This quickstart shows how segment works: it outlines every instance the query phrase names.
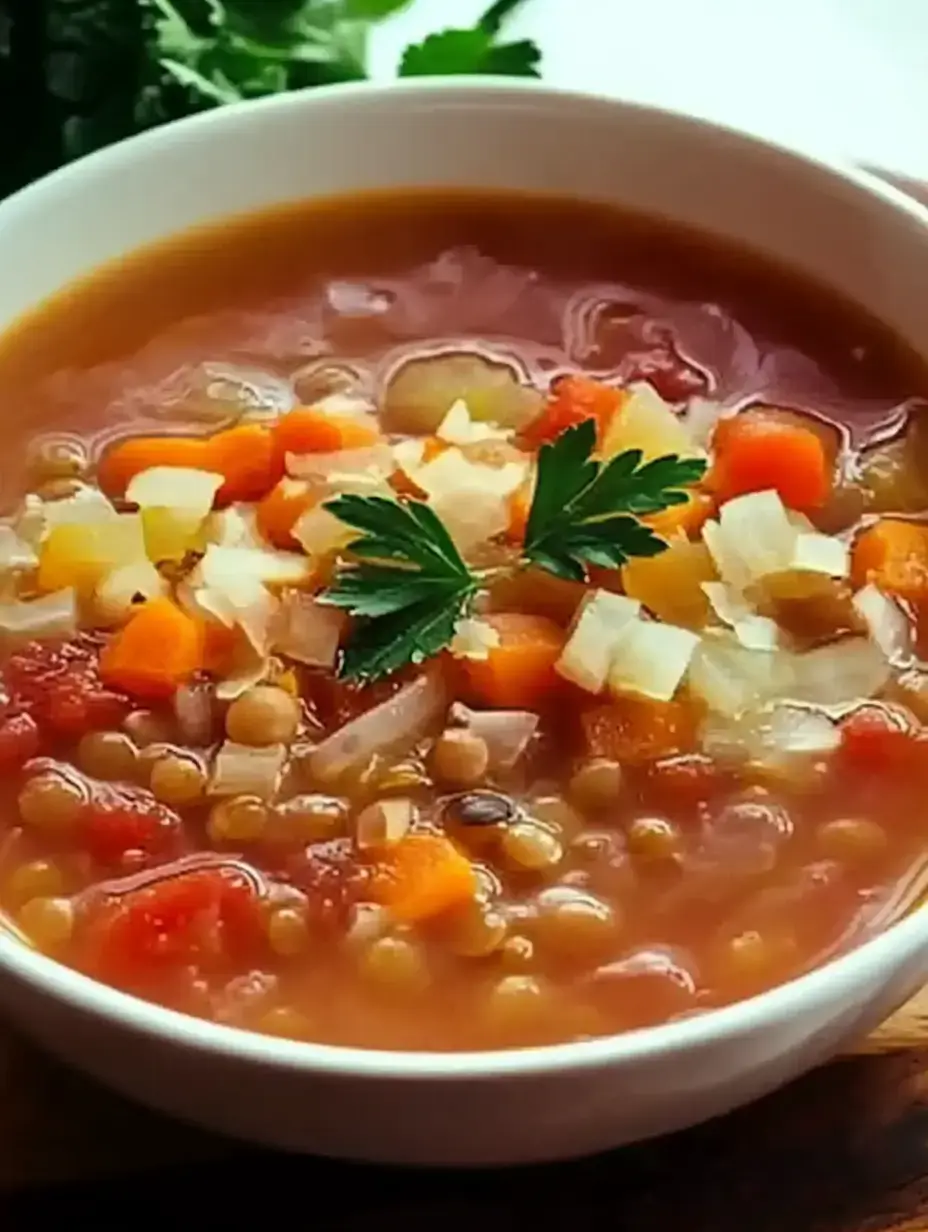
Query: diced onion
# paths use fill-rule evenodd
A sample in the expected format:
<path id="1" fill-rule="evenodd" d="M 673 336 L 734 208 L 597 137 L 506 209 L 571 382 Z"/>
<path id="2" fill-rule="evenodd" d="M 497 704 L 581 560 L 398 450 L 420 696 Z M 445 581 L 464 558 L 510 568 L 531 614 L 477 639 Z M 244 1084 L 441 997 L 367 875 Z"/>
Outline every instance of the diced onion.
<path id="1" fill-rule="evenodd" d="M 509 496 L 524 480 L 528 470 L 528 462 L 509 462 L 499 467 L 473 462 L 466 458 L 457 447 L 449 447 L 429 462 L 416 469 L 411 476 L 417 485 L 431 498 L 450 497 L 467 500 L 474 494 L 492 494 L 498 497 Z"/>
<path id="2" fill-rule="evenodd" d="M 737 763 L 750 762 L 772 768 L 783 769 L 803 760 L 815 760 L 832 752 L 840 745 L 840 732 L 834 720 L 822 712 L 795 705 L 779 704 L 756 710 L 748 710 L 736 719 L 712 717 L 703 725 L 702 742 L 705 752 L 720 760 Z"/>
<path id="3" fill-rule="evenodd" d="M 490 768 L 494 771 L 510 770 L 523 755 L 537 730 L 540 720 L 538 715 L 529 711 L 475 711 L 461 703 L 455 703 L 448 718 L 456 726 L 464 727 L 485 742 L 488 750 Z"/>
<path id="4" fill-rule="evenodd" d="M 164 466 L 151 468 L 136 475 L 130 482 L 126 490 L 126 500 L 143 508 L 161 508 L 174 510 L 201 521 L 211 512 L 216 494 L 225 481 L 221 474 L 190 468 Z"/>
<path id="5" fill-rule="evenodd" d="M 850 571 L 850 557 L 848 545 L 836 537 L 816 532 L 803 532 L 798 534 L 790 564 L 790 569 L 819 573 L 836 578 L 846 578 Z"/>
<path id="6" fill-rule="evenodd" d="M 731 628 L 740 644 L 749 649 L 770 651 L 780 644 L 780 631 L 776 622 L 769 618 L 757 614 L 740 593 L 720 582 L 706 582 L 701 587 L 718 619 Z"/>
<path id="7" fill-rule="evenodd" d="M 892 669 L 880 648 L 867 638 L 851 637 L 809 651 L 795 657 L 795 687 L 791 695 L 794 699 L 824 706 L 838 706 L 873 697 L 888 682 Z"/>
<path id="8" fill-rule="evenodd" d="M 495 428 L 487 423 L 476 422 L 471 416 L 467 404 L 462 398 L 452 405 L 436 430 L 437 437 L 451 445 L 464 446 L 481 441 L 497 439 L 507 439 L 512 433 L 504 429 Z"/>
<path id="9" fill-rule="evenodd" d="M 0 524 L 0 572 L 10 572 L 27 571 L 36 567 L 38 563 L 38 556 L 33 546 L 19 535 L 9 524 Z"/>
<path id="10" fill-rule="evenodd" d="M 244 652 L 233 668 L 227 671 L 225 675 L 215 683 L 215 693 L 218 700 L 224 702 L 233 701 L 267 679 L 270 671 L 269 656 L 256 652 L 252 644 L 246 642 Z"/>
<path id="11" fill-rule="evenodd" d="M 19 600 L 0 603 L 0 638 L 17 642 L 48 639 L 67 639 L 75 636 L 78 630 L 78 616 L 76 592 L 72 587 L 48 594 L 36 599 L 24 601 Z"/>
<path id="12" fill-rule="evenodd" d="M 257 516 L 255 507 L 251 505 L 233 504 L 222 510 L 213 512 L 207 520 L 206 535 L 207 542 L 223 547 L 258 547 L 262 545 L 262 537 L 257 527 Z"/>
<path id="13" fill-rule="evenodd" d="M 666 701 L 672 699 L 685 675 L 700 639 L 697 635 L 685 629 L 655 621 L 632 620 L 625 625 L 618 635 L 614 648 L 609 669 L 608 684 L 611 691 L 618 694 L 635 693 L 657 700 Z"/>
<path id="14" fill-rule="evenodd" d="M 311 596 L 299 591 L 288 591 L 283 594 L 272 628 L 271 643 L 272 650 L 300 663 L 315 667 L 331 669 L 335 666 L 341 641 L 347 622 L 346 614 L 337 608 L 323 604 Z"/>
<path id="15" fill-rule="evenodd" d="M 510 516 L 506 498 L 494 492 L 474 490 L 465 494 L 453 493 L 435 497 L 431 501 L 432 509 L 442 522 L 459 551 L 466 559 L 477 549 L 504 532 L 509 525 Z"/>
<path id="16" fill-rule="evenodd" d="M 852 601 L 855 608 L 864 621 L 873 641 L 890 661 L 896 663 L 907 660 L 912 652 L 912 630 L 908 617 L 896 601 L 882 592 L 874 584 L 868 584 L 855 594 Z"/>
<path id="17" fill-rule="evenodd" d="M 309 557 L 317 560 L 344 550 L 358 535 L 357 531 L 348 526 L 322 505 L 318 504 L 311 508 L 298 519 L 292 529 L 292 534 L 302 546 Z"/>
<path id="18" fill-rule="evenodd" d="M 449 646 L 450 654 L 456 658 L 472 660 L 487 660 L 490 650 L 500 645 L 500 635 L 494 627 L 485 621 L 467 618 L 456 621 L 454 636 Z"/>
<path id="19" fill-rule="evenodd" d="M 738 497 L 725 503 L 720 510 L 719 524 L 728 551 L 741 559 L 752 580 L 790 567 L 798 535 L 778 494 L 771 489 Z"/>
<path id="20" fill-rule="evenodd" d="M 59 525 L 66 524 L 97 524 L 104 520 L 119 518 L 119 514 L 108 498 L 97 488 L 87 485 L 82 487 L 72 496 L 59 500 L 42 502 L 42 512 L 46 532 Z"/>
<path id="21" fill-rule="evenodd" d="M 139 602 L 168 594 L 170 590 L 169 583 L 149 560 L 142 560 L 115 568 L 98 583 L 94 595 L 94 616 L 101 624 L 110 625 L 119 624 L 129 617 Z"/>
<path id="22" fill-rule="evenodd" d="M 249 795 L 265 800 L 271 799 L 276 792 L 287 755 L 285 746 L 281 744 L 259 747 L 246 746 L 226 740 L 217 753 L 209 786 L 210 794 L 220 796 Z"/>
<path id="23" fill-rule="evenodd" d="M 201 578 L 206 585 L 233 585 L 240 579 L 272 587 L 298 585 L 308 579 L 311 567 L 306 558 L 300 553 L 256 547 L 225 547 L 213 544 L 209 546 L 198 567 Z"/>
<path id="24" fill-rule="evenodd" d="M 393 452 L 388 444 L 376 444 L 370 446 L 327 453 L 286 454 L 286 468 L 289 475 L 294 478 L 328 483 L 333 475 L 338 475 L 344 481 L 347 476 L 356 476 L 361 482 L 384 479 L 393 471 Z"/>
<path id="25" fill-rule="evenodd" d="M 310 757 L 309 769 L 312 776 L 322 782 L 334 781 L 353 768 L 365 765 L 375 753 L 399 747 L 409 747 L 425 734 L 431 726 L 441 719 L 448 705 L 447 689 L 440 671 L 429 669 L 390 698 L 345 725 L 319 744 Z"/>
<path id="26" fill-rule="evenodd" d="M 788 697 L 793 687 L 793 656 L 784 651 L 770 652 L 747 649 L 732 636 L 707 634 L 694 653 L 688 672 L 688 683 L 693 694 L 704 702 L 709 709 L 723 715 L 735 716 L 775 698 Z"/>
<path id="27" fill-rule="evenodd" d="M 380 800 L 363 809 L 358 818 L 355 837 L 358 848 L 362 850 L 373 850 L 392 846 L 401 841 L 409 831 L 415 819 L 416 810 L 411 800 L 402 798 Z"/>
<path id="28" fill-rule="evenodd" d="M 641 604 L 637 600 L 597 589 L 586 597 L 575 616 L 571 633 L 556 665 L 559 674 L 590 693 L 599 693 L 605 687 L 617 639 L 626 624 L 640 616 Z"/>

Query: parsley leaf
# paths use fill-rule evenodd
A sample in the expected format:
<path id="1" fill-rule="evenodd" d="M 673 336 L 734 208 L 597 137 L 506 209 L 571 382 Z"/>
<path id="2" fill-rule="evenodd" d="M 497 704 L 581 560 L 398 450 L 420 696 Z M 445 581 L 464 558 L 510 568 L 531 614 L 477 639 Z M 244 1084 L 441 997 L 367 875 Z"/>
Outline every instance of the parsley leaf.
<path id="1" fill-rule="evenodd" d="M 354 632 L 344 652 L 340 674 L 347 679 L 371 681 L 436 655 L 452 641 L 456 622 L 466 614 L 479 582 L 461 557 L 446 528 L 428 505 L 419 501 L 400 502 L 386 497 L 347 494 L 328 501 L 325 508 L 362 534 L 350 547 L 356 563 L 341 566 L 323 601 L 349 611 L 355 619 Z"/>
<path id="2" fill-rule="evenodd" d="M 603 463 L 592 458 L 596 437 L 594 420 L 587 420 L 563 432 L 553 443 L 543 445 L 539 453 L 536 489 L 527 524 L 524 553 L 527 560 L 560 577 L 578 581 L 586 580 L 588 564 L 615 569 L 633 557 L 658 555 L 667 544 L 638 518 L 687 501 L 686 487 L 700 479 L 705 472 L 705 461 L 668 455 L 643 464 L 640 450 L 628 450 Z"/>
<path id="3" fill-rule="evenodd" d="M 420 43 L 408 46 L 399 65 L 400 77 L 450 75 L 497 75 L 539 77 L 541 54 L 535 43 L 527 39 L 509 43 L 498 43 L 497 37 L 505 21 L 524 0 L 497 0 L 486 11 L 474 27 L 463 29 L 449 29 L 430 35 Z"/>

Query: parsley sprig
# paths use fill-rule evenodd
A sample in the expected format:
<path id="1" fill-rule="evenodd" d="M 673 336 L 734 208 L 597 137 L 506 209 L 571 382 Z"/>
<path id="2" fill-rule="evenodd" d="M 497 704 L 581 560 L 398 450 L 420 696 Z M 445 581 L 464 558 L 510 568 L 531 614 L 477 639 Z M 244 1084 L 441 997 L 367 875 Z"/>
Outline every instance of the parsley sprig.
<path id="1" fill-rule="evenodd" d="M 428 504 L 417 500 L 400 501 L 380 496 L 342 495 L 326 503 L 327 510 L 362 534 L 351 545 L 352 562 L 341 565 L 323 600 L 350 612 L 356 622 L 340 668 L 342 677 L 371 681 L 433 656 L 451 644 L 458 621 L 467 615 L 484 579 L 464 561 L 444 525 Z M 571 580 L 584 581 L 590 564 L 616 568 L 633 557 L 657 555 L 667 544 L 638 518 L 687 500 L 686 487 L 702 478 L 705 462 L 668 455 L 643 464 L 640 450 L 629 450 L 604 463 L 593 458 L 596 436 L 593 420 L 574 426 L 539 451 L 536 489 L 527 524 L 523 562 Z"/>
<path id="2" fill-rule="evenodd" d="M 705 471 L 705 461 L 668 455 L 643 464 L 641 450 L 628 450 L 601 464 L 591 457 L 597 439 L 594 420 L 587 420 L 562 433 L 553 443 L 543 445 L 538 456 L 536 489 L 527 524 L 524 553 L 527 560 L 553 574 L 573 581 L 584 581 L 588 564 L 615 569 L 632 557 L 651 557 L 661 552 L 667 544 L 638 518 L 687 501 L 686 487 L 698 481 Z"/>
<path id="3" fill-rule="evenodd" d="M 451 642 L 457 621 L 465 614 L 479 586 L 479 577 L 466 565 L 442 522 L 427 503 L 412 500 L 404 503 L 388 498 L 347 494 L 327 502 L 326 509 L 362 534 L 350 547 L 358 563 L 341 569 L 324 597 L 327 602 L 350 611 L 357 623 L 342 661 L 341 676 L 351 679 L 375 679 L 435 655 Z"/>

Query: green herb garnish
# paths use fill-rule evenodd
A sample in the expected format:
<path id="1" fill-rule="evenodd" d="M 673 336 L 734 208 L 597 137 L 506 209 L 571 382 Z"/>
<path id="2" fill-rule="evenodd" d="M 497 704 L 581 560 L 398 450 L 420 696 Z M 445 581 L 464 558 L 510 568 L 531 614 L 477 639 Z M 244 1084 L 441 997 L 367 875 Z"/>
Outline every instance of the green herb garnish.
<path id="1" fill-rule="evenodd" d="M 462 558 L 448 532 L 429 505 L 416 500 L 344 495 L 327 502 L 326 509 L 362 534 L 350 547 L 356 563 L 343 563 L 323 600 L 349 611 L 357 623 L 345 652 L 340 674 L 347 679 L 372 680 L 435 655 L 451 643 L 457 621 L 466 616 L 483 580 Z M 596 440 L 595 425 L 591 419 L 569 429 L 539 451 L 536 489 L 528 520 L 523 561 L 564 578 L 584 581 L 588 564 L 616 568 L 632 557 L 655 556 L 668 545 L 638 518 L 686 501 L 685 487 L 702 478 L 705 462 L 668 455 L 643 464 L 639 450 L 629 450 L 602 464 L 592 457 Z"/>
<path id="2" fill-rule="evenodd" d="M 632 557 L 651 557 L 663 551 L 667 544 L 638 518 L 687 501 L 688 495 L 683 489 L 699 480 L 705 472 L 705 461 L 668 455 L 643 464 L 641 450 L 628 450 L 602 464 L 591 457 L 596 441 L 595 421 L 589 419 L 563 432 L 553 443 L 543 445 L 538 454 L 536 489 L 527 524 L 524 553 L 528 561 L 560 577 L 583 582 L 588 564 L 615 569 Z"/>
<path id="3" fill-rule="evenodd" d="M 313 86 L 366 79 L 369 75 L 369 42 L 376 25 L 416 0 L 23 0 L 8 11 L 0 0 L 0 94 L 26 126 L 19 134 L 14 157 L 0 166 L 0 193 L 10 191 L 62 163 L 163 122 L 220 105 Z M 526 0 L 497 0 L 472 29 L 443 31 L 408 49 L 399 67 L 400 76 L 487 73 L 536 76 L 540 55 L 533 43 L 502 41 L 503 22 Z"/>
<path id="4" fill-rule="evenodd" d="M 480 581 L 464 562 L 442 522 L 425 502 L 411 500 L 403 503 L 386 497 L 348 495 L 329 500 L 325 507 L 345 523 L 363 534 L 350 545 L 357 564 L 341 568 L 333 585 L 325 592 L 324 601 L 349 611 L 358 621 L 352 638 L 345 651 L 340 674 L 348 679 L 375 679 L 437 654 L 452 641 L 456 622 L 465 615 Z"/>

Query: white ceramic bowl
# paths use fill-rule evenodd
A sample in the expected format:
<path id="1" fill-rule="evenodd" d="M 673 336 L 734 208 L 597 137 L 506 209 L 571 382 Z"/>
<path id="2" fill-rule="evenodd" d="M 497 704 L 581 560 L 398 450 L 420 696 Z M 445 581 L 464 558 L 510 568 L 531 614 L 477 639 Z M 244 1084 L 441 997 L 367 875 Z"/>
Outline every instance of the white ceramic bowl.
<path id="1" fill-rule="evenodd" d="M 457 82 L 333 88 L 218 111 L 154 132 L 72 166 L 0 205 L 0 329 L 27 308 L 102 262 L 202 221 L 293 199 L 376 188 L 435 185 L 563 192 L 664 215 L 765 251 L 865 304 L 928 359 L 928 212 L 863 173 L 829 166 L 679 115 L 519 83 Z M 928 971 L 928 911 L 920 911 L 860 950 L 765 996 L 703 1017 L 596 1042 L 519 1051 L 459 1055 L 378 1053 L 281 1042 L 186 1018 L 96 984 L 0 935 L 0 999 L 11 1020 L 53 1052 L 144 1103 L 204 1125 L 275 1146 L 359 1159 L 407 1163 L 494 1164 L 577 1156 L 682 1127 L 754 1099 L 818 1063 L 872 1027 L 916 990 Z"/>

